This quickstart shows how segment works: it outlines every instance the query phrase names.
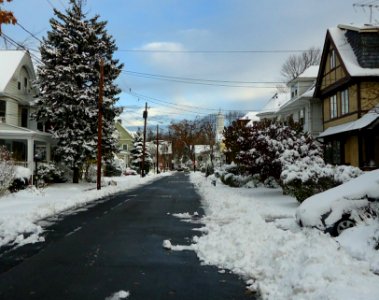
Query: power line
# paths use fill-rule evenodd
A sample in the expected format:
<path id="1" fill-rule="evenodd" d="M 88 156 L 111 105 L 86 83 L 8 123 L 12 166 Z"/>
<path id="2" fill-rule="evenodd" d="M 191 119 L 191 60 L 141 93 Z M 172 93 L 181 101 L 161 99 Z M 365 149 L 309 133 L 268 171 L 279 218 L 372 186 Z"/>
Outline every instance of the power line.
<path id="1" fill-rule="evenodd" d="M 133 92 L 132 92 L 130 88 L 129 93 L 130 95 L 138 99 L 142 99 L 153 102 L 153 103 L 165 106 L 172 109 L 188 112 L 196 114 L 204 114 L 206 115 L 211 113 L 209 112 L 205 113 L 200 111 L 211 111 L 215 112 L 220 110 L 220 108 L 209 108 L 197 106 L 185 105 L 180 105 L 167 101 L 148 96 L 139 93 Z M 231 112 L 246 111 L 254 111 L 254 109 L 223 109 L 223 111 Z M 193 109 L 198 111 L 189 110 L 187 109 Z"/>
<path id="2" fill-rule="evenodd" d="M 42 43 L 42 40 L 39 38 L 34 34 L 28 30 L 22 25 L 17 21 L 17 23 L 16 24 L 26 32 L 32 37 L 38 41 Z"/>
<path id="3" fill-rule="evenodd" d="M 32 53 L 23 45 L 17 42 L 2 32 L 2 36 L 10 43 L 17 48 L 20 48 L 28 52 L 32 58 L 38 62 L 38 63 L 42 64 L 42 62 L 37 56 Z"/>
<path id="4" fill-rule="evenodd" d="M 146 76 L 150 78 L 154 78 L 171 79 L 187 81 L 201 82 L 222 83 L 226 83 L 245 84 L 283 84 L 286 82 L 280 81 L 242 81 L 222 80 L 206 79 L 185 77 L 173 76 L 157 74 L 145 73 L 133 71 L 123 71 L 123 73 L 126 73 L 132 75 L 137 75 Z"/>
<path id="5" fill-rule="evenodd" d="M 227 84 L 212 82 L 190 81 L 192 80 L 183 80 L 179 78 L 178 79 L 161 77 L 157 77 L 145 75 L 127 73 L 127 71 L 123 71 L 123 73 L 127 75 L 141 78 L 158 80 L 165 81 L 181 83 L 188 84 L 196 85 L 213 86 L 223 87 L 240 88 L 268 88 L 270 89 L 278 87 L 276 86 L 261 86 L 241 85 Z"/>
<path id="6" fill-rule="evenodd" d="M 180 53 L 187 54 L 256 54 L 263 53 L 272 54 L 293 53 L 297 53 L 306 51 L 307 50 L 295 49 L 286 49 L 268 50 L 264 49 L 260 50 L 157 50 L 135 49 L 118 49 L 117 51 L 121 52 L 138 53 L 144 54 L 155 53 L 161 53 L 176 54 L 174 53 L 182 54 Z"/>

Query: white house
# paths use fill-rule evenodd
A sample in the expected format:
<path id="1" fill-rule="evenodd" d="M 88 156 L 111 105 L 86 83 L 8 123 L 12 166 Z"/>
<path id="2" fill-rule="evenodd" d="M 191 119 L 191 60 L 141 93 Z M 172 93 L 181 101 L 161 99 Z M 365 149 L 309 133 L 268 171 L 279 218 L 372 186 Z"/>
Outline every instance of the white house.
<path id="1" fill-rule="evenodd" d="M 49 161 L 51 157 L 51 150 L 52 138 L 50 134 L 38 130 L 36 121 L 32 120 L 30 116 L 33 110 L 32 103 L 38 92 L 33 88 L 32 83 L 36 78 L 31 58 L 29 52 L 21 50 L 0 50 L 0 145 L 5 146 L 11 151 L 16 164 L 25 166 L 34 171 L 35 165 L 35 158 L 38 157 L 40 161 Z"/>
<path id="2" fill-rule="evenodd" d="M 286 120 L 291 117 L 296 122 L 301 123 L 305 132 L 310 132 L 315 137 L 317 137 L 323 129 L 322 118 L 322 102 L 318 99 L 314 98 L 315 84 L 317 78 L 319 67 L 317 66 L 310 66 L 301 74 L 296 78 L 289 82 L 287 85 L 290 90 L 290 100 L 282 104 L 275 114 L 279 120 Z"/>
<path id="3" fill-rule="evenodd" d="M 322 102 L 318 99 L 314 98 L 315 84 L 317 78 L 319 67 L 317 66 L 310 66 L 301 74 L 296 78 L 287 83 L 287 88 L 275 94 L 259 114 L 255 115 L 263 119 L 267 119 L 285 122 L 290 118 L 297 122 L 301 123 L 304 131 L 309 132 L 315 137 L 317 137 L 323 129 L 322 118 Z"/>

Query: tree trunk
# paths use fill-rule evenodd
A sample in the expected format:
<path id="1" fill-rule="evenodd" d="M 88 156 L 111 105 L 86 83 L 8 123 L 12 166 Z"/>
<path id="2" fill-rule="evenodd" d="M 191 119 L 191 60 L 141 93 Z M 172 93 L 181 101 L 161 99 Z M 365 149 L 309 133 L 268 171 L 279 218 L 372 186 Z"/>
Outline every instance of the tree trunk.
<path id="1" fill-rule="evenodd" d="M 80 172 L 79 171 L 79 167 L 74 167 L 73 170 L 73 183 L 79 183 Z"/>

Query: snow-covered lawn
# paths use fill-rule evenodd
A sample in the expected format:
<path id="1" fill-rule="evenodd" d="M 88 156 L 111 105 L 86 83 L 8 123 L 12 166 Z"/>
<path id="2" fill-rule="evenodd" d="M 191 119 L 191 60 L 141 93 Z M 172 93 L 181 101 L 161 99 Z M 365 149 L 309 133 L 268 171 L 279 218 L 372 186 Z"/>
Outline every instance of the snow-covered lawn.
<path id="1" fill-rule="evenodd" d="M 255 189 L 231 188 L 218 182 L 216 187 L 200 173 L 191 173 L 191 179 L 202 197 L 206 216 L 201 220 L 204 224 L 203 235 L 194 239 L 193 249 L 203 263 L 217 265 L 221 270 L 226 269 L 242 276 L 250 289 L 260 293 L 263 299 L 353 299 L 379 299 L 379 277 L 373 273 L 379 271 L 379 258 L 378 251 L 374 250 L 374 237 L 378 236 L 378 220 L 347 230 L 336 240 L 316 229 L 301 229 L 296 225 L 294 215 L 298 204 L 294 198 L 283 196 L 281 190 L 260 188 Z"/>
<path id="2" fill-rule="evenodd" d="M 40 220 L 57 214 L 69 209 L 74 209 L 100 198 L 141 185 L 163 176 L 169 175 L 171 173 L 162 173 L 158 175 L 149 175 L 143 178 L 139 176 L 131 176 L 107 178 L 104 179 L 105 185 L 98 191 L 95 183 L 88 183 L 72 184 L 68 183 L 60 184 L 54 184 L 42 189 L 38 189 L 31 187 L 13 194 L 9 194 L 0 198 L 0 247 L 6 244 L 13 243 L 17 245 L 42 241 L 43 228 L 37 224 Z M 111 180 L 117 182 L 117 185 L 106 185 Z"/>

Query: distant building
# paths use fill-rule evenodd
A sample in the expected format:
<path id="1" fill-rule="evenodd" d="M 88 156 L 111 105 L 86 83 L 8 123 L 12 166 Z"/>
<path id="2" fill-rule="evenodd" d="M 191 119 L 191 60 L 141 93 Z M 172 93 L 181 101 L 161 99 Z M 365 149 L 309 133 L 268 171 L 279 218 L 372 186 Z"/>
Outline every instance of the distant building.
<path id="1" fill-rule="evenodd" d="M 115 126 L 118 136 L 118 152 L 116 153 L 117 157 L 123 160 L 125 164 L 126 167 L 130 167 L 130 162 L 131 158 L 130 151 L 131 151 L 133 147 L 134 135 L 127 129 L 122 125 L 122 121 L 121 120 L 117 120 Z"/>

